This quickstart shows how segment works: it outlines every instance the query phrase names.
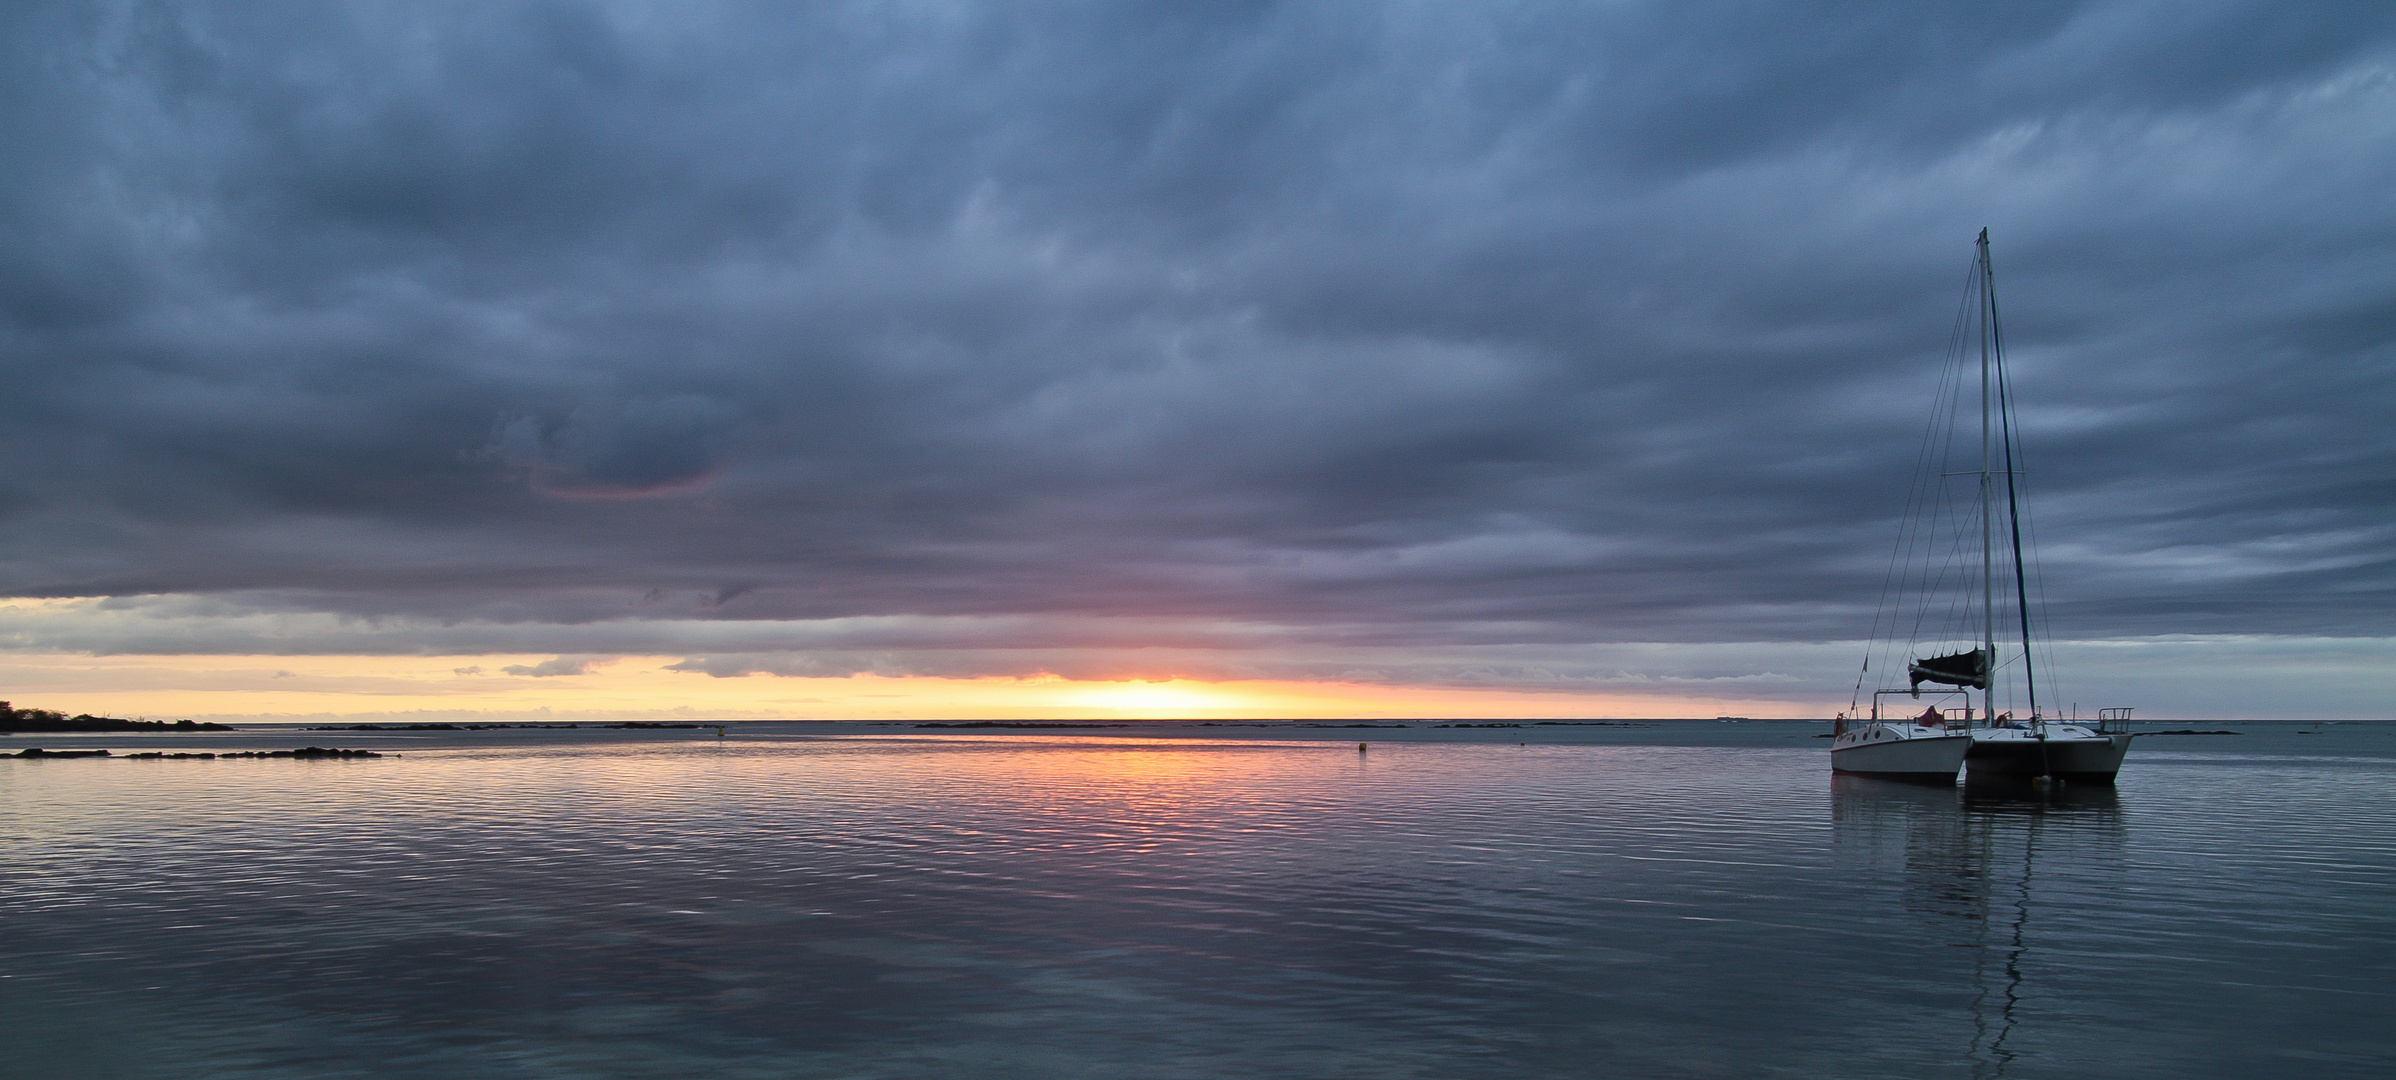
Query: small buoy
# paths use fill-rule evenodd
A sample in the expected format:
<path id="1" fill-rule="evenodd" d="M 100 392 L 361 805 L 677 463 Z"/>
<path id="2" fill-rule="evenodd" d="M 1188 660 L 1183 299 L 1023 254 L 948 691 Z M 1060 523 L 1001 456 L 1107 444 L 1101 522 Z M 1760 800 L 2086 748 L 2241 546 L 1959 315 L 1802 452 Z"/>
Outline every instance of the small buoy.
<path id="1" fill-rule="evenodd" d="M 1359 753 L 1363 753 L 1367 752 L 1367 743 L 1360 742 L 1358 746 Z"/>

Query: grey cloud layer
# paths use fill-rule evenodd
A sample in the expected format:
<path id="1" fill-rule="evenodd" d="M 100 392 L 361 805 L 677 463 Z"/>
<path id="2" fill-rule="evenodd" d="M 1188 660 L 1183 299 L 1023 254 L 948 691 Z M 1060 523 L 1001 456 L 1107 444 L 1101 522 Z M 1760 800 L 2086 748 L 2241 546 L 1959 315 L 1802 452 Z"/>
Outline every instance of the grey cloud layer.
<path id="1" fill-rule="evenodd" d="M 0 538 L 0 586 L 15 596 L 215 596 L 249 611 L 494 628 L 484 649 L 576 655 L 690 650 L 698 665 L 821 667 L 804 639 L 691 644 L 687 626 L 884 617 L 1064 620 L 1081 629 L 1039 648 L 1176 647 L 1215 623 L 1269 628 L 1275 648 L 1344 647 L 1363 626 L 1389 647 L 1835 639 L 1862 631 L 1973 231 L 1991 224 L 2019 361 L 2057 631 L 2076 637 L 2170 633 L 2387 634 L 2396 568 L 2396 203 L 2396 12 L 2365 5 L 2013 4 L 1990 16 L 1925 14 L 1918 5 L 1110 6 L 1051 11 L 994 6 L 60 5 L 11 17 L 0 67 Z M 906 650 L 980 647 L 934 634 Z"/>
<path id="2" fill-rule="evenodd" d="M 1165 678 L 1319 681 L 1554 694 L 1556 715 L 1584 712 L 1586 694 L 1646 702 L 1658 712 L 1845 707 L 1854 685 L 1861 642 L 1524 643 L 1506 626 L 1471 626 L 1434 645 L 1414 645 L 1377 626 L 1283 628 L 1240 624 L 1074 618 L 862 618 L 795 624 L 748 620 L 621 620 L 542 628 L 538 636 L 567 653 L 529 663 L 461 666 L 446 679 L 375 672 L 296 674 L 267 661 L 246 672 L 181 659 L 141 664 L 141 654 L 215 652 L 246 656 L 378 652 L 455 655 L 512 651 L 527 643 L 525 626 L 266 612 L 206 598 L 75 601 L 35 616 L 0 607 L 0 643 L 114 655 L 108 681 L 119 689 L 201 692 L 258 688 L 350 695 L 366 706 L 377 696 L 454 697 L 469 707 L 460 718 L 522 718 L 472 712 L 494 690 L 519 679 L 560 679 L 661 667 L 696 681 L 762 676 L 840 677 L 858 675 L 984 678 L 1046 673 L 1074 679 Z M 2387 671 L 2396 665 L 2396 639 L 2231 635 L 2167 636 L 2059 642 L 2066 703 L 2136 702 L 2148 716 L 2385 717 Z M 23 695 L 91 688 L 73 664 L 15 663 L 0 655 L 0 683 Z M 849 705 L 747 705 L 768 715 L 838 717 Z M 1125 649 L 1126 639 L 1164 643 Z"/>

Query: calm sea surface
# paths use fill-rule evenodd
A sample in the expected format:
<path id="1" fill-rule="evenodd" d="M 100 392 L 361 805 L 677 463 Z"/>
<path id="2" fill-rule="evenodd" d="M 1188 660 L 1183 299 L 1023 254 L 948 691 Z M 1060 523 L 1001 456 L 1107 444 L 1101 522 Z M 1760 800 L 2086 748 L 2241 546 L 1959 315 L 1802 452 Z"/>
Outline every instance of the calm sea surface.
<path id="1" fill-rule="evenodd" d="M 405 754 L 376 760 L 0 760 L 0 1074 L 29 1077 L 1737 1077 L 2388 1077 L 2396 1064 L 2396 728 L 2368 723 L 2140 739 L 2118 788 L 1996 795 L 1831 778 L 1819 725 L 1756 724 L 1480 731 L 1181 730 L 1185 737 L 916 731 L 811 738 L 800 724 L 713 732 L 305 733 L 160 740 L 15 736 L 0 748 L 361 745 Z"/>

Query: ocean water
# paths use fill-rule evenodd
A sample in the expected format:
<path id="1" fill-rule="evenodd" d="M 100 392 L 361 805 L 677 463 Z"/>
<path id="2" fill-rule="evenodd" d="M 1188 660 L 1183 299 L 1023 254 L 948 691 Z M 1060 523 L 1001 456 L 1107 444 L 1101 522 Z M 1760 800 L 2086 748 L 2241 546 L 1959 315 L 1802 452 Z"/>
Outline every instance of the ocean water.
<path id="1" fill-rule="evenodd" d="M 2118 787 L 1988 793 L 1831 778 L 1817 725 L 1760 724 L 1629 729 L 976 732 L 774 726 L 671 732 L 251 733 L 174 747 L 367 746 L 405 754 L 372 760 L 0 760 L 0 1074 L 40 1078 L 611 1077 L 2379 1077 L 2396 1073 L 2396 729 L 2369 724 L 2141 739 Z M 127 737 L 75 745 L 168 746 Z"/>

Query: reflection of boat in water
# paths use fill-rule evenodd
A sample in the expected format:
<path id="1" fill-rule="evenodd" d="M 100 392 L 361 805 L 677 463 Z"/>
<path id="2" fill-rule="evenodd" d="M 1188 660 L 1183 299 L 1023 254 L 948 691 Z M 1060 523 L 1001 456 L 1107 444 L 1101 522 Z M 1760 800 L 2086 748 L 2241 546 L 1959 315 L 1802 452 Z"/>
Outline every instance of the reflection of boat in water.
<path id="1" fill-rule="evenodd" d="M 2094 726 L 2054 717 L 2041 704 L 2032 629 L 2031 574 L 2024 559 L 2025 522 L 2013 400 L 2004 361 L 1987 232 L 1983 229 L 1940 383 L 1939 402 L 1924 447 L 1866 662 L 1849 713 L 1841 713 L 1832 752 L 1834 771 L 1934 778 L 1951 744 L 1958 761 L 1945 767 L 1950 780 L 1958 764 L 1975 780 L 2028 777 L 2112 783 L 2130 746 L 2126 709 L 2104 709 Z M 1955 470 L 1959 416 L 1973 396 L 1964 391 L 1967 369 L 1977 355 L 1978 467 Z M 1868 713 L 1861 694 L 1876 658 L 1887 673 L 1901 650 L 1907 685 L 1872 690 Z M 1935 698 L 1918 717 L 1890 716 L 1893 696 L 1920 700 L 1926 682 Z M 1948 499 L 1948 478 L 1975 478 L 1973 497 Z M 2018 625 L 2018 644 L 1999 645 L 1999 620 Z"/>
<path id="2" fill-rule="evenodd" d="M 1968 971 L 1953 970 L 1953 978 L 1969 981 L 1965 1009 L 1955 1018 L 1968 1025 L 1969 1059 L 1973 1077 L 2006 1077 L 2026 1054 L 2035 1057 L 2064 1032 L 2040 1029 L 2035 1018 L 2070 1014 L 2062 986 L 2077 949 L 2070 938 L 2075 885 L 2089 870 L 2117 870 L 2126 832 L 2119 797 L 2111 786 L 1933 788 L 1858 777 L 1834 777 L 1832 796 L 1834 839 L 1851 871 L 1901 877 L 1905 910 L 1919 920 L 1922 943 L 1969 950 Z"/>

